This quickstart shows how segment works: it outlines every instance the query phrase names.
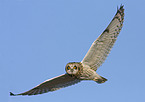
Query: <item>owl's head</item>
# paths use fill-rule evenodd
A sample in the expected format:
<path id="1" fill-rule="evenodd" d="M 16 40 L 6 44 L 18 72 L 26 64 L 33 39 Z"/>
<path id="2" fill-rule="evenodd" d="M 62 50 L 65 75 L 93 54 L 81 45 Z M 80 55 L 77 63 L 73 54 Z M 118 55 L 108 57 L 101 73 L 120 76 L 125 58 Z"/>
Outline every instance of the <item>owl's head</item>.
<path id="1" fill-rule="evenodd" d="M 82 64 L 79 62 L 71 62 L 67 64 L 65 68 L 66 72 L 71 75 L 75 75 L 79 74 L 82 68 Z"/>

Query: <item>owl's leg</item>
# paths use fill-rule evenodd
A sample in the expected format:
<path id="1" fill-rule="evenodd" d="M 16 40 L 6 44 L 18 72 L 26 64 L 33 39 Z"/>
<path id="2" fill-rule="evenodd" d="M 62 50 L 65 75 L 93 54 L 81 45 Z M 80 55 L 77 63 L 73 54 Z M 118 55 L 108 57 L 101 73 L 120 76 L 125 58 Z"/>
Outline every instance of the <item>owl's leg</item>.
<path id="1" fill-rule="evenodd" d="M 107 79 L 101 76 L 100 77 L 102 78 L 95 77 L 93 80 L 99 84 L 104 83 L 106 80 L 107 82 Z"/>

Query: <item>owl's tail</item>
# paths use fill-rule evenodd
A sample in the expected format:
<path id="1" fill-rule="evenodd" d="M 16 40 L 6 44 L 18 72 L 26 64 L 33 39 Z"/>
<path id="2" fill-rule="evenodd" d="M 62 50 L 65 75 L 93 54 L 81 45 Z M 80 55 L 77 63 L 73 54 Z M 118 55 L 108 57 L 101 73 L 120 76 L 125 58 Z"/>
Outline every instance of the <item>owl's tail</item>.
<path id="1" fill-rule="evenodd" d="M 107 81 L 107 79 L 101 76 L 100 75 L 101 78 L 96 80 L 95 82 L 97 82 L 98 84 L 105 83 L 103 82 Z"/>

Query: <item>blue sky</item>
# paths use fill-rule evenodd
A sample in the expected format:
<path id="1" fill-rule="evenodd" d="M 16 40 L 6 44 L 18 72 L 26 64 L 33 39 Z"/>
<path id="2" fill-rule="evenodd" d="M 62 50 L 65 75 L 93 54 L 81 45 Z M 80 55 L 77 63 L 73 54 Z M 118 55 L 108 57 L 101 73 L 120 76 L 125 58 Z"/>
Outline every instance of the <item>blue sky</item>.
<path id="1" fill-rule="evenodd" d="M 145 70 L 144 66 L 145 60 L 145 35 L 144 31 L 145 27 L 145 0 L 110 0 L 64 0 L 0 0 L 0 70 L 0 78 L 1 82 L 0 89 L 0 100 L 3 102 L 47 102 L 45 101 L 54 102 L 63 102 L 67 101 L 72 102 L 86 102 L 90 101 L 107 102 L 145 102 Z M 115 45 L 106 61 L 96 72 L 109 80 L 105 83 L 100 85 L 92 81 L 84 81 L 76 85 L 65 88 L 57 91 L 35 96 L 21 96 L 13 97 L 9 96 L 9 92 L 20 93 L 28 90 L 48 79 L 59 75 L 65 73 L 65 69 L 64 68 L 67 63 L 73 61 L 81 61 L 87 52 L 92 43 L 103 31 L 111 21 L 117 10 L 117 5 L 120 6 L 120 4 L 124 4 L 125 12 L 125 16 L 124 25 Z"/>

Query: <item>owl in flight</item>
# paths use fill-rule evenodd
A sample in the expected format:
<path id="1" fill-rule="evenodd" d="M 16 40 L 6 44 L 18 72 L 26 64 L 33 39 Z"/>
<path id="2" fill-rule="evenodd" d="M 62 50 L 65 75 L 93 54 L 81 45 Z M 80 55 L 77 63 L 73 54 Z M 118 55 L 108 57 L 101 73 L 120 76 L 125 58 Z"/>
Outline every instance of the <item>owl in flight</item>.
<path id="1" fill-rule="evenodd" d="M 67 64 L 65 68 L 66 72 L 65 74 L 61 75 L 51 79 L 49 79 L 38 85 L 30 90 L 27 91 L 19 94 L 12 94 L 14 93 L 10 92 L 10 95 L 14 96 L 21 95 L 35 95 L 44 93 L 57 90 L 61 88 L 62 88 L 75 84 L 84 80 L 92 80 L 98 83 L 99 84 L 103 83 L 108 80 L 107 79 L 97 74 L 96 71 L 102 64 L 105 60 L 114 44 L 122 28 L 124 19 L 124 9 L 122 4 L 118 10 L 117 8 L 117 12 L 111 22 L 108 26 L 98 38 L 94 41 L 89 50 L 82 61 L 80 62 L 71 62 Z"/>

